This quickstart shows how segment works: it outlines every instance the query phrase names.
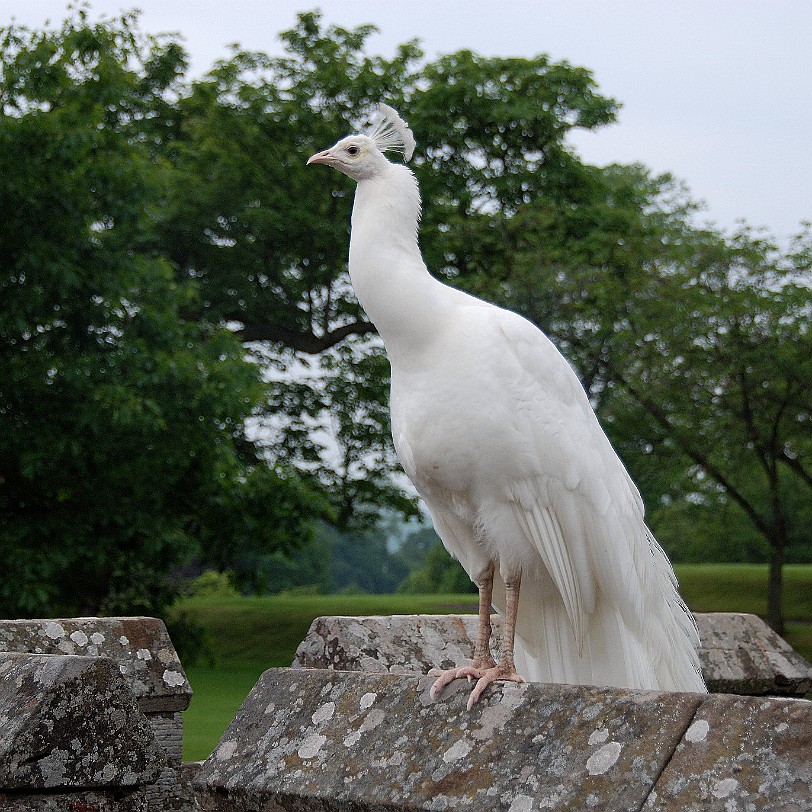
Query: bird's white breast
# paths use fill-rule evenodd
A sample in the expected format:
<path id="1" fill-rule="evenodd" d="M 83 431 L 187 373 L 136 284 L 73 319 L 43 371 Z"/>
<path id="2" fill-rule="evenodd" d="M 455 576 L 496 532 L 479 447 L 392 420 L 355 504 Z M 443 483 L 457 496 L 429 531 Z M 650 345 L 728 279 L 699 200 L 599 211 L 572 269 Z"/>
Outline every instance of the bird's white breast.
<path id="1" fill-rule="evenodd" d="M 543 405 L 539 399 L 535 380 L 531 380 L 512 353 L 505 352 L 495 314 L 505 313 L 494 308 L 462 307 L 456 312 L 455 323 L 446 325 L 425 352 L 429 357 L 411 358 L 409 363 L 393 364 L 391 406 L 393 437 L 404 468 L 419 490 L 439 487 L 459 494 L 472 492 L 483 479 L 522 479 L 533 474 L 537 464 L 538 450 L 530 440 L 534 433 L 529 424 L 543 416 Z"/>

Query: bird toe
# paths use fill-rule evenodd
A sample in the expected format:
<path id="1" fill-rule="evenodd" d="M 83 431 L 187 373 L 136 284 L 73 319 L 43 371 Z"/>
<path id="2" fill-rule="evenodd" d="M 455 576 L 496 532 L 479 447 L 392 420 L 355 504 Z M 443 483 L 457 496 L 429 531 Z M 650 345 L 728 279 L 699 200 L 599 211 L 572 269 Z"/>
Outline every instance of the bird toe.
<path id="1" fill-rule="evenodd" d="M 476 684 L 471 692 L 467 705 L 469 711 L 477 702 L 486 688 L 495 681 L 509 681 L 519 683 L 524 683 L 526 679 L 517 673 L 515 669 L 508 665 L 495 665 L 485 668 L 466 666 L 446 670 L 434 668 L 429 671 L 427 675 L 437 677 L 429 690 L 430 697 L 435 700 L 445 687 L 456 679 L 465 678 L 470 683 L 476 679 Z"/>

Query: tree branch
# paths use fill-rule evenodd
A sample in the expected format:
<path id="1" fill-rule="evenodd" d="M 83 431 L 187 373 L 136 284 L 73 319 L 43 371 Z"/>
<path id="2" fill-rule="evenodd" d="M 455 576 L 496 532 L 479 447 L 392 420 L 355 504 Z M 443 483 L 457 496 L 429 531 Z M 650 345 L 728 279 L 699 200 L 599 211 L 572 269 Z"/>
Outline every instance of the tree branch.
<path id="1" fill-rule="evenodd" d="M 755 426 L 755 421 L 750 399 L 751 392 L 745 369 L 740 366 L 735 372 L 738 379 L 741 391 L 742 418 L 747 433 L 752 443 L 761 464 L 768 476 L 770 476 L 769 455 L 763 444 L 760 442 L 760 438 Z"/>
<path id="2" fill-rule="evenodd" d="M 769 525 L 742 493 L 696 444 L 690 442 L 683 432 L 677 430 L 661 406 L 631 384 L 627 378 L 614 367 L 611 362 L 607 362 L 607 366 L 612 374 L 666 431 L 669 437 L 673 439 L 681 451 L 690 459 L 708 473 L 743 510 L 760 532 L 769 538 L 771 529 Z"/>
<path id="3" fill-rule="evenodd" d="M 242 327 L 234 332 L 244 342 L 265 341 L 284 344 L 294 350 L 314 355 L 325 351 L 351 335 L 366 335 L 377 332 L 372 322 L 358 320 L 353 322 L 339 326 L 320 335 L 304 331 L 273 322 L 259 323 L 243 323 Z M 241 321 L 239 313 L 233 320 Z"/>
<path id="4" fill-rule="evenodd" d="M 790 456 L 782 449 L 777 456 L 778 460 L 782 462 L 804 481 L 810 487 L 812 487 L 812 473 L 809 472 L 798 459 Z"/>

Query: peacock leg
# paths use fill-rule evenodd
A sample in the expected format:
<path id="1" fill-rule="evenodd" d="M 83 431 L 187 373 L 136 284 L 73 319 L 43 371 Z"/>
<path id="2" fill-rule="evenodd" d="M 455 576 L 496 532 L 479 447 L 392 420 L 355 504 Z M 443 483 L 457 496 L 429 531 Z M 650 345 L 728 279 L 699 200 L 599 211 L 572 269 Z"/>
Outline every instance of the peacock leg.
<path id="1" fill-rule="evenodd" d="M 496 681 L 510 681 L 524 684 L 525 679 L 517 673 L 514 661 L 514 642 L 521 576 L 516 574 L 515 578 L 505 580 L 506 594 L 506 604 L 503 637 L 502 656 L 499 664 L 485 669 L 481 669 L 479 674 L 470 674 L 479 678 L 477 683 L 472 691 L 467 704 L 468 711 L 476 703 L 487 686 Z"/>
<path id="2" fill-rule="evenodd" d="M 490 653 L 491 624 L 490 619 L 494 568 L 492 564 L 477 582 L 479 590 L 479 627 L 472 665 L 448 670 L 431 669 L 429 675 L 438 676 L 430 691 L 432 698 L 436 697 L 446 685 L 458 678 L 476 679 L 477 683 L 472 691 L 467 704 L 468 711 L 475 704 L 487 686 L 495 681 L 507 681 L 522 682 L 526 681 L 516 671 L 514 661 L 514 640 L 520 583 L 520 575 L 506 581 L 506 610 L 502 658 L 498 666 Z"/>
<path id="3" fill-rule="evenodd" d="M 478 626 L 478 632 L 474 650 L 472 666 L 479 669 L 492 667 L 496 665 L 490 650 L 490 640 L 492 631 L 491 622 L 494 564 L 492 563 L 481 578 L 477 582 L 479 593 Z"/>
<path id="4" fill-rule="evenodd" d="M 437 677 L 429 693 L 433 699 L 441 692 L 444 687 L 456 679 L 466 677 L 470 680 L 474 677 L 478 678 L 487 669 L 496 665 L 490 651 L 491 626 L 490 617 L 492 609 L 493 580 L 495 567 L 491 561 L 482 571 L 475 580 L 479 592 L 478 631 L 471 665 L 442 670 L 436 668 L 429 670 L 429 675 Z"/>

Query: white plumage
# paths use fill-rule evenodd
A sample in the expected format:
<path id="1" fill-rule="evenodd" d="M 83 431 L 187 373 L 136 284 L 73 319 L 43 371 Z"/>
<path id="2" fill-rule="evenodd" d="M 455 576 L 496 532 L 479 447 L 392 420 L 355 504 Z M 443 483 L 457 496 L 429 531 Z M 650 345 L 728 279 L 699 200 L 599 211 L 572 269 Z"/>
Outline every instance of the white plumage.
<path id="1" fill-rule="evenodd" d="M 479 679 L 470 702 L 495 678 L 704 692 L 696 651 L 698 643 L 694 621 L 679 596 L 671 564 L 645 525 L 640 495 L 602 430 L 575 373 L 545 335 L 524 318 L 445 285 L 428 274 L 416 241 L 421 202 L 415 177 L 405 166 L 388 162 L 382 150 L 399 149 L 410 157 L 415 143 L 409 128 L 393 109 L 381 105 L 381 121 L 369 135 L 350 135 L 307 161 L 331 165 L 358 181 L 353 210 L 349 265 L 354 291 L 383 339 L 391 365 L 391 416 L 394 441 L 403 467 L 427 505 L 440 538 L 480 589 L 480 632 L 472 668 L 442 672 L 435 690 L 461 675 Z M 491 602 L 506 619 L 501 663 L 497 667 L 489 651 Z"/>

